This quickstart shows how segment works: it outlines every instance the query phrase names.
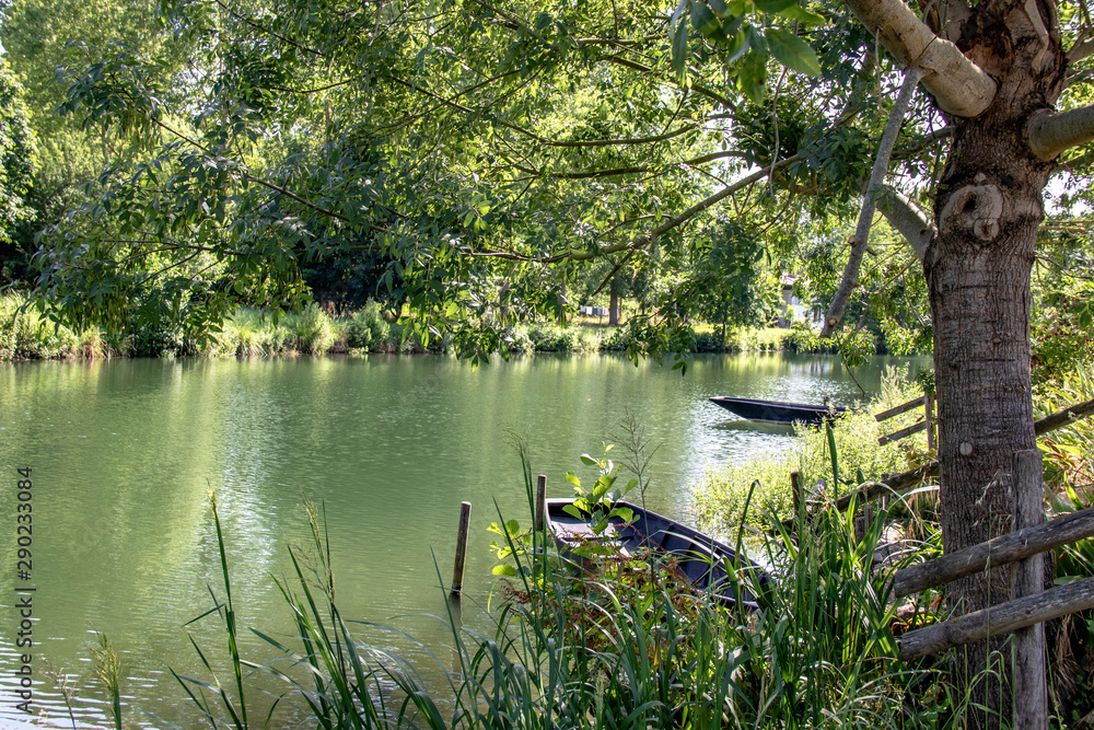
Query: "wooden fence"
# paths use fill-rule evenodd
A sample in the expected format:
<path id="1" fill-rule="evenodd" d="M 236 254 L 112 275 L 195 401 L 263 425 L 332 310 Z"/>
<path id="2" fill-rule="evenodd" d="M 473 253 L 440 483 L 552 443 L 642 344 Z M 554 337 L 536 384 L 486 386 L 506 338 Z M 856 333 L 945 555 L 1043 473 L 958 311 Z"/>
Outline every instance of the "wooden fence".
<path id="1" fill-rule="evenodd" d="M 840 509 L 845 509 L 853 499 L 861 503 L 884 496 L 897 494 L 937 474 L 938 466 L 937 460 L 932 460 L 926 464 L 904 472 L 886 475 L 876 481 L 867 483 L 855 490 L 838 498 L 834 505 Z M 1094 414 L 1094 398 L 1086 401 L 1067 407 L 1034 422 L 1035 433 L 1040 436 L 1068 425 L 1076 421 Z"/>
<path id="2" fill-rule="evenodd" d="M 1041 729 L 1048 727 L 1048 705 L 1045 666 L 1044 622 L 1094 607 L 1094 577 L 1044 589 L 1044 552 L 1094 536 L 1094 507 L 1044 521 L 1044 494 L 1041 451 L 1033 450 L 1016 453 L 1010 478 L 1016 499 L 1013 532 L 899 571 L 893 576 L 892 597 L 898 598 L 1002 565 L 1017 563 L 1013 594 L 1006 602 L 905 633 L 900 639 L 900 654 L 906 659 L 921 657 L 1003 634 L 1014 634 L 1012 667 L 1014 727 Z M 903 493 L 937 473 L 937 460 L 925 465 L 871 482 L 833 501 L 836 508 L 845 510 L 854 500 L 866 505 L 876 498 Z M 882 437 L 878 443 L 885 444 L 927 429 L 930 448 L 936 448 L 934 401 L 928 395 L 875 415 L 878 422 L 923 406 L 924 421 Z M 1094 398 L 1060 410 L 1033 423 L 1038 437 L 1094 414 Z M 795 514 L 808 495 L 798 473 L 791 474 Z M 794 518 L 783 523 L 792 527 Z"/>
<path id="3" fill-rule="evenodd" d="M 1013 532 L 896 572 L 892 584 L 892 597 L 901 597 L 999 566 L 1017 562 L 1013 596 L 1006 602 L 908 632 L 900 638 L 900 652 L 905 659 L 921 657 L 1002 634 L 1014 633 L 1012 674 L 1014 728 L 1048 728 L 1048 706 L 1045 664 L 1044 622 L 1069 614 L 1094 608 L 1094 578 L 1088 578 L 1044 590 L 1044 555 L 1050 549 L 1094 536 L 1094 508 L 1068 514 L 1045 523 L 1043 509 L 1042 455 L 1037 449 L 1015 453 L 1010 479 L 1016 498 Z"/>
<path id="4" fill-rule="evenodd" d="M 937 447 L 937 428 L 935 406 L 935 401 L 932 394 L 928 393 L 922 397 L 916 398 L 881 412 L 875 415 L 876 421 L 880 423 L 901 414 L 923 407 L 924 411 L 923 419 L 912 425 L 882 436 L 878 440 L 879 445 L 885 445 L 902 439 L 922 431 L 927 431 L 927 443 L 929 451 L 935 451 Z"/>

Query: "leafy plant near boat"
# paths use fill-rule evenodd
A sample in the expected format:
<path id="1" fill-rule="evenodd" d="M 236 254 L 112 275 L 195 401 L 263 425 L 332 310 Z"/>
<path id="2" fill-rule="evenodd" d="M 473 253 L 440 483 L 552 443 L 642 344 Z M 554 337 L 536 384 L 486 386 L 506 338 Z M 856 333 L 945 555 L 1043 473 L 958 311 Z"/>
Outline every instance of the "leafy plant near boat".
<path id="1" fill-rule="evenodd" d="M 570 470 L 564 477 L 574 488 L 574 497 L 572 503 L 563 507 L 564 511 L 574 517 L 588 521 L 594 533 L 599 535 L 604 533 L 613 518 L 621 519 L 626 522 L 632 521 L 634 517 L 632 509 L 626 507 L 616 506 L 617 502 L 638 486 L 638 478 L 629 480 L 620 492 L 612 491 L 618 478 L 616 463 L 606 456 L 615 447 L 611 443 L 605 446 L 605 457 L 594 457 L 584 452 L 580 458 L 584 465 L 598 468 L 598 472 L 595 480 L 591 486 L 585 488 L 579 476 Z"/>

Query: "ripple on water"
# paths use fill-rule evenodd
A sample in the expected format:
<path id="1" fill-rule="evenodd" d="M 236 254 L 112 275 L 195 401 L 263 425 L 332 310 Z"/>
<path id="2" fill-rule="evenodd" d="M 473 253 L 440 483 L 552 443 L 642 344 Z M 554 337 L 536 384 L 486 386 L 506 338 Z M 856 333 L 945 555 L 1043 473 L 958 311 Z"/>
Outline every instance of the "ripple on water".
<path id="1" fill-rule="evenodd" d="M 684 377 L 666 367 L 609 357 L 539 357 L 479 367 L 441 357 L 246 361 L 126 361 L 0 365 L 0 452 L 34 468 L 36 635 L 46 637 L 36 648 L 35 722 L 70 728 L 69 703 L 78 727 L 103 727 L 110 711 L 89 659 L 96 631 L 106 632 L 121 657 L 127 722 L 142 727 L 190 727 L 198 716 L 168 670 L 208 679 L 189 641 L 191 636 L 223 670 L 225 641 L 215 613 L 188 625 L 225 595 L 207 495 L 215 488 L 231 563 L 232 588 L 240 623 L 290 643 L 294 626 L 272 578 L 291 576 L 287 545 L 307 546 L 310 532 L 300 504 L 306 497 L 325 508 L 340 606 L 346 618 L 394 627 L 353 624 L 353 630 L 377 646 L 410 657 L 432 686 L 441 686 L 451 660 L 446 598 L 438 583 L 448 581 L 459 502 L 474 502 L 463 612 L 465 626 L 482 629 L 489 623 L 478 608 L 491 588 L 488 524 L 501 514 L 520 517 L 527 508 L 510 432 L 527 437 L 535 471 L 547 474 L 551 495 L 568 494 L 563 473 L 580 467 L 578 456 L 614 438 L 625 409 L 637 415 L 656 445 L 649 506 L 673 516 L 686 516 L 692 488 L 709 468 L 789 446 L 786 432 L 741 425 L 705 399 L 718 393 L 801 400 L 853 401 L 858 390 L 839 364 L 828 357 L 695 357 Z M 0 612 L 0 696 L 10 696 L 18 663 L 9 625 Z M 246 630 L 239 637 L 245 659 L 285 663 L 271 646 Z M 270 706 L 284 685 L 255 677 L 252 702 L 257 713 Z M 882 360 L 855 374 L 868 389 L 877 389 Z M 288 702 L 278 706 L 275 724 L 289 725 L 304 718 Z M 22 719 L 9 702 L 0 702 L 0 726 Z M 13 543 L 0 543 L 0 565 L 14 560 Z"/>

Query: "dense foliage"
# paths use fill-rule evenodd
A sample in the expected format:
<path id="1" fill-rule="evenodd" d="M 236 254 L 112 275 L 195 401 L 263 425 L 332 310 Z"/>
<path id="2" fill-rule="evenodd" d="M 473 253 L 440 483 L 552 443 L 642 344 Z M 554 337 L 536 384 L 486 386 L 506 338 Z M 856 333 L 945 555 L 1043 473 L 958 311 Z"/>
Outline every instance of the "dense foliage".
<path id="1" fill-rule="evenodd" d="M 176 3 L 131 7 L 27 2 L 10 7 L 3 29 L 5 47 L 30 86 L 36 128 L 44 139 L 41 220 L 47 227 L 36 258 L 38 291 L 49 312 L 79 330 L 94 324 L 108 331 L 169 326 L 181 340 L 197 339 L 239 306 L 297 306 L 311 299 L 357 308 L 371 297 L 393 311 L 409 303 L 422 340 L 444 335 L 466 354 L 507 348 L 512 321 L 555 320 L 611 293 L 632 298 L 635 346 L 658 349 L 676 342 L 659 334 L 695 317 L 723 326 L 766 324 L 779 314 L 778 277 L 801 272 L 815 240 L 842 241 L 883 111 L 865 101 L 874 84 L 892 84 L 872 61 L 819 64 L 866 42 L 840 12 L 819 14 L 788 3 L 762 4 L 742 15 L 731 44 L 744 54 L 726 78 L 714 54 L 684 69 L 657 13 L 615 18 L 594 8 L 499 9 L 487 4 L 385 6 L 374 14 L 345 14 L 337 6 Z M 867 316 L 876 333 L 884 320 L 922 333 L 922 319 L 889 313 Z M 907 142 L 909 154 L 932 144 L 926 108 Z M 800 293 L 822 302 L 830 273 L 812 272 Z M 760 165 L 770 169 L 772 186 L 747 186 L 732 182 Z M 825 262 L 836 272 L 841 254 L 836 246 Z M 856 114 L 832 117 L 837 101 Z M 105 35 L 94 20 L 116 18 Z"/>

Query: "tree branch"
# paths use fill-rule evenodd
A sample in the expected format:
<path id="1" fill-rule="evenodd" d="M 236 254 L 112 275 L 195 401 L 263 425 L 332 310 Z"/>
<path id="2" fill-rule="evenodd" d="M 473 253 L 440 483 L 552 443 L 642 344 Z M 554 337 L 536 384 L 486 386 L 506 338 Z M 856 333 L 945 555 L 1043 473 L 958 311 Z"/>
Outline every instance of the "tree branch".
<path id="1" fill-rule="evenodd" d="M 901 0 L 844 0 L 848 6 L 860 20 L 903 65 L 919 69 L 923 74 L 922 85 L 931 93 L 942 110 L 955 116 L 969 118 L 977 116 L 987 108 L 995 97 L 997 89 L 996 82 L 956 47 L 953 43 L 938 36 Z"/>
<path id="2" fill-rule="evenodd" d="M 1067 52 L 1067 59 L 1069 64 L 1073 64 L 1079 61 L 1087 58 L 1094 54 L 1094 37 L 1090 37 L 1081 40 L 1073 45 L 1071 49 Z"/>
<path id="3" fill-rule="evenodd" d="M 590 251 L 572 249 L 545 257 L 540 257 L 504 250 L 468 251 L 467 255 L 478 257 L 495 258 L 545 264 L 553 264 L 564 260 L 583 261 L 616 253 L 631 252 L 649 245 L 665 234 L 678 227 L 738 191 L 767 177 L 771 171 L 781 169 L 805 158 L 802 154 L 797 154 L 780 161 L 771 167 L 758 170 L 728 185 L 665 221 L 645 234 L 627 242 L 622 242 Z"/>
<path id="4" fill-rule="evenodd" d="M 1094 105 L 1063 112 L 1052 112 L 1048 110 L 1040 110 L 1032 115 L 1027 126 L 1027 131 L 1031 149 L 1042 160 L 1051 160 L 1069 148 L 1081 145 L 1094 139 Z"/>
<path id="5" fill-rule="evenodd" d="M 884 130 L 866 189 L 855 232 L 851 240 L 851 251 L 839 286 L 829 307 L 820 335 L 824 337 L 830 336 L 841 321 L 852 292 L 857 286 L 861 264 L 869 239 L 869 234 L 875 210 L 875 200 L 888 170 L 889 162 L 900 128 L 922 74 L 918 68 L 909 68 L 897 98 L 892 108 Z"/>
<path id="6" fill-rule="evenodd" d="M 697 129 L 694 125 L 686 125 L 659 135 L 641 137 L 582 140 L 548 140 L 543 143 L 549 146 L 569 148 L 617 146 L 628 146 L 665 141 Z"/>
<path id="7" fill-rule="evenodd" d="M 928 247 L 937 234 L 936 227 L 924 211 L 910 198 L 894 188 L 884 185 L 876 201 L 878 210 L 885 216 L 890 225 L 900 233 L 911 245 L 918 259 L 922 262 Z"/>

